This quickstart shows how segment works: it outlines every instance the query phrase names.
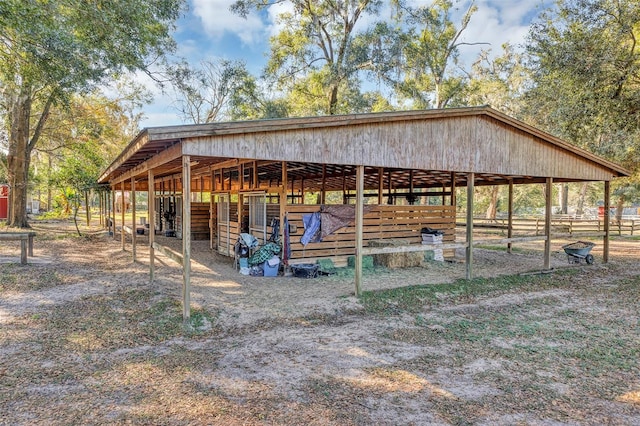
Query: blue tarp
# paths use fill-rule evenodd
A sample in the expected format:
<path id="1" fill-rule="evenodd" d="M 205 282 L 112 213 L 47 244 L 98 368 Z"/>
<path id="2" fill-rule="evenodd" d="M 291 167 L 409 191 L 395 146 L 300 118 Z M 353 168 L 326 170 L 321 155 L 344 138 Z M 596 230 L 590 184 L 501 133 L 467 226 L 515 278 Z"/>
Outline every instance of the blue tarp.
<path id="1" fill-rule="evenodd" d="M 313 212 L 315 213 L 305 214 L 302 217 L 305 230 L 304 234 L 301 238 L 300 242 L 305 246 L 310 242 L 317 242 L 321 241 L 320 236 L 321 217 L 320 212 Z"/>

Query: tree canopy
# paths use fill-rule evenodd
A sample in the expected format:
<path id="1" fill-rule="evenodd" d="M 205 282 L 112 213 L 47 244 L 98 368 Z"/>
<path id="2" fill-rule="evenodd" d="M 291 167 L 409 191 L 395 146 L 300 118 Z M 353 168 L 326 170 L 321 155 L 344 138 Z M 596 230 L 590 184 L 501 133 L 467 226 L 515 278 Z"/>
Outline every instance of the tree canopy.
<path id="1" fill-rule="evenodd" d="M 176 45 L 172 37 L 173 22 L 178 18 L 182 0 L 8 0 L 0 3 L 0 105 L 8 137 L 7 173 L 11 191 L 9 225 L 21 227 L 29 226 L 26 219 L 26 199 L 29 167 L 32 151 L 39 141 L 53 105 L 62 105 L 74 93 L 86 92 L 123 71 L 145 70 Z"/>

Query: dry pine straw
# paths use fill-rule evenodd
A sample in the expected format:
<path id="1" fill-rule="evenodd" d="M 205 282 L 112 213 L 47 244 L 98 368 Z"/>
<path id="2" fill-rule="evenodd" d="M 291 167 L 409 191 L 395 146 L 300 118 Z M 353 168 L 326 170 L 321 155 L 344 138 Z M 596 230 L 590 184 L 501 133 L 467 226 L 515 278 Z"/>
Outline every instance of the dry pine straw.
<path id="1" fill-rule="evenodd" d="M 170 278 L 150 286 L 142 266 L 130 264 L 129 254 L 119 252 L 114 241 L 99 239 L 92 241 L 55 239 L 43 242 L 44 249 L 59 253 L 59 263 L 27 266 L 0 265 L 3 319 L 0 340 L 0 424 L 333 424 L 538 424 L 554 422 L 586 424 L 640 424 L 639 317 L 640 289 L 636 262 L 572 270 L 547 276 L 490 280 L 376 293 L 365 298 L 362 307 L 328 313 L 301 312 L 299 316 L 255 322 L 236 327 L 217 320 L 226 307 L 195 309 L 193 331 L 182 328 L 179 289 Z M 58 294 L 54 304 L 18 305 L 20 298 L 53 291 L 73 293 L 66 299 Z"/>

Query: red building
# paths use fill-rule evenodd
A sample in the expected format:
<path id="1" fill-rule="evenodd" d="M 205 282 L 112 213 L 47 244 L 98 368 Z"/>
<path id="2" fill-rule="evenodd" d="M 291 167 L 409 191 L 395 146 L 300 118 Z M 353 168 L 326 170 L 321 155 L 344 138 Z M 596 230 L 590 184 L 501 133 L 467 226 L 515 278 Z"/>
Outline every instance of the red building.
<path id="1" fill-rule="evenodd" d="M 8 217 L 8 204 L 9 190 L 9 186 L 3 183 L 0 187 L 0 220 L 6 220 Z"/>

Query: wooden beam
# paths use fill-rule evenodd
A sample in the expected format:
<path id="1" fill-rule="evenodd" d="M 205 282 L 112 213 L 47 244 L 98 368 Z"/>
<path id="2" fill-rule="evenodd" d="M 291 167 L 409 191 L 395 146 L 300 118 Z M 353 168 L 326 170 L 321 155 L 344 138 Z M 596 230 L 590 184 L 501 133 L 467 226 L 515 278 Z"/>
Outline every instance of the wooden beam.
<path id="1" fill-rule="evenodd" d="M 605 180 L 604 185 L 604 232 L 605 234 L 603 240 L 603 262 L 608 264 L 609 260 L 609 256 L 610 226 L 610 182 Z"/>
<path id="2" fill-rule="evenodd" d="M 421 244 L 405 245 L 382 247 L 362 247 L 362 255 L 388 254 L 393 253 L 399 253 L 422 252 L 438 250 L 443 250 L 463 248 L 467 247 L 467 243 L 452 243 L 448 244 Z"/>
<path id="3" fill-rule="evenodd" d="M 538 236 L 520 237 L 513 237 L 497 239 L 475 240 L 474 239 L 473 246 L 484 245 L 492 245 L 509 244 L 515 242 L 523 242 L 542 241 L 546 241 L 546 236 L 542 236 Z"/>
<path id="4" fill-rule="evenodd" d="M 154 171 L 152 169 L 148 171 L 148 195 L 149 237 L 148 236 L 149 244 L 149 264 L 150 282 L 154 283 L 155 265 L 155 251 L 154 247 L 155 239 L 155 190 Z"/>
<path id="5" fill-rule="evenodd" d="M 467 173 L 467 203 L 466 226 L 466 279 L 469 280 L 473 278 L 473 218 L 474 196 L 474 173 Z"/>
<path id="6" fill-rule="evenodd" d="M 123 182 L 128 180 L 132 177 L 140 176 L 148 172 L 149 169 L 153 169 L 180 157 L 182 153 L 182 143 L 178 143 L 154 156 L 142 163 L 119 176 L 115 178 L 111 181 L 113 184 Z"/>
<path id="7" fill-rule="evenodd" d="M 545 234 L 546 238 L 544 248 L 544 269 L 550 269 L 551 249 L 551 226 L 552 204 L 552 198 L 553 180 L 550 176 L 546 179 L 546 183 L 545 190 L 546 188 L 545 199 Z"/>
<path id="8" fill-rule="evenodd" d="M 182 206 L 183 210 L 182 215 L 182 231 L 183 253 L 183 319 L 186 323 L 190 318 L 190 295 L 191 285 L 190 281 L 191 269 L 190 261 L 191 257 L 191 202 L 190 198 L 191 188 L 191 175 L 190 156 L 186 155 L 182 157 L 183 172 L 182 170 Z"/>
<path id="9" fill-rule="evenodd" d="M 364 165 L 358 165 L 356 171 L 356 204 L 355 211 L 356 215 L 355 220 L 356 233 L 355 237 L 356 241 L 355 254 L 355 294 L 358 298 L 361 294 L 362 282 L 363 243 L 363 229 L 364 215 L 363 211 L 364 205 L 364 199 L 363 195 L 364 191 Z"/>
<path id="10" fill-rule="evenodd" d="M 152 245 L 152 248 L 159 253 L 169 258 L 175 262 L 182 266 L 184 262 L 183 261 L 183 255 L 178 252 L 168 247 L 161 245 L 154 241 Z"/>

